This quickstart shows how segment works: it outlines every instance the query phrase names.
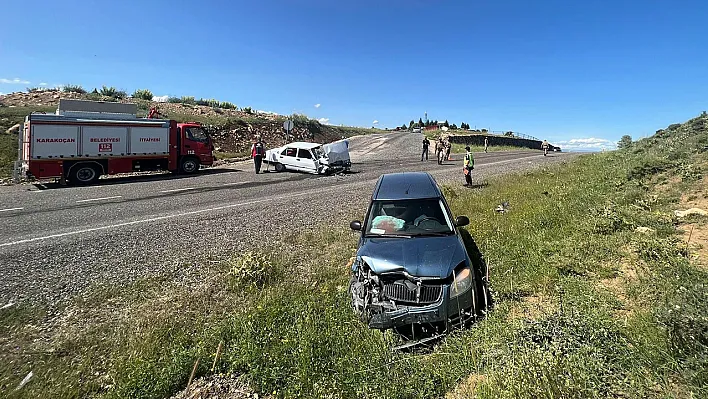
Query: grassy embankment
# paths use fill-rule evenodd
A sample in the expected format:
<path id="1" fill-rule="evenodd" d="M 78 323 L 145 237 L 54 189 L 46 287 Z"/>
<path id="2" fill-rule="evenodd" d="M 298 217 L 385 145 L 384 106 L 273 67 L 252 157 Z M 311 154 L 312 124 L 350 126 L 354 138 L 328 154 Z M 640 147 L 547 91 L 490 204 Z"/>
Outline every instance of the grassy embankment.
<path id="1" fill-rule="evenodd" d="M 212 277 L 197 286 L 184 287 L 168 281 L 148 280 L 125 290 L 102 291 L 65 309 L 66 315 L 44 341 L 36 327 L 45 315 L 41 308 L 14 308 L 0 312 L 0 352 L 0 388 L 13 388 L 32 369 L 36 376 L 20 392 L 9 392 L 9 397 L 87 396 L 98 392 L 108 397 L 164 397 L 183 388 L 198 358 L 197 376 L 228 372 L 239 374 L 257 391 L 284 397 L 470 397 L 474 393 L 483 398 L 637 397 L 706 397 L 708 384 L 708 272 L 704 250 L 688 244 L 682 232 L 692 229 L 671 214 L 683 201 L 706 202 L 706 183 L 702 172 L 708 164 L 708 117 L 703 116 L 642 141 L 623 151 L 583 156 L 576 161 L 528 173 L 491 179 L 483 190 L 444 187 L 454 212 L 471 216 L 470 232 L 489 261 L 497 308 L 472 329 L 452 334 L 430 352 L 415 354 L 391 353 L 387 344 L 389 337 L 367 329 L 352 315 L 345 290 L 347 275 L 346 260 L 353 254 L 356 238 L 344 226 L 282 238 L 284 244 L 263 249 L 268 255 L 234 254 L 232 261 L 214 264 Z M 707 229 L 706 218 L 688 219 L 696 233 Z M 504 200 L 512 207 L 507 214 L 494 214 L 493 209 Z M 213 372 L 211 366 L 220 341 L 224 345 Z M 637 227 L 651 228 L 646 233 L 636 232 Z"/>

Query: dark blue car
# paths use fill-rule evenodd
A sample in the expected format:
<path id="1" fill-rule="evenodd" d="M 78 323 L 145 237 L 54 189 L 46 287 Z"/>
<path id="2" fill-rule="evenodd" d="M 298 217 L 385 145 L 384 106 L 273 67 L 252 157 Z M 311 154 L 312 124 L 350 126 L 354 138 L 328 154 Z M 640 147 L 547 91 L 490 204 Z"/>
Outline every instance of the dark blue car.
<path id="1" fill-rule="evenodd" d="M 491 298 L 488 287 L 486 264 L 468 232 L 459 228 L 470 223 L 465 215 L 454 218 L 438 185 L 430 174 L 423 172 L 383 174 L 376 183 L 365 220 L 351 222 L 351 228 L 361 233 L 349 287 L 355 312 L 372 328 L 383 330 L 393 329 L 408 340 L 420 342 L 435 339 L 455 327 L 463 325 L 486 312 Z"/>

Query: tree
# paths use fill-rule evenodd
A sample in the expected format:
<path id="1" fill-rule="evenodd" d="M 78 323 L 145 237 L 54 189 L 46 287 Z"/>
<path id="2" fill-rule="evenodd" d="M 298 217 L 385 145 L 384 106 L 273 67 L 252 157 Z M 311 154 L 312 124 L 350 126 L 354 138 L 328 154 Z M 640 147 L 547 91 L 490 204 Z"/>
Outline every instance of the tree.
<path id="1" fill-rule="evenodd" d="M 451 127 L 450 126 L 447 120 L 445 120 L 443 124 L 443 126 L 447 127 Z"/>
<path id="2" fill-rule="evenodd" d="M 450 127 L 451 129 L 456 130 L 458 129 L 458 126 L 457 125 L 453 123 Z"/>
<path id="3" fill-rule="evenodd" d="M 411 128 L 413 128 L 414 124 L 415 124 L 414 120 L 411 120 L 408 127 Z"/>
<path id="4" fill-rule="evenodd" d="M 619 149 L 626 148 L 630 146 L 632 142 L 632 139 L 630 135 L 623 135 L 617 145 Z"/>
<path id="5" fill-rule="evenodd" d="M 424 126 L 424 124 L 422 120 L 422 118 L 420 118 L 418 122 L 418 124 L 420 127 Z"/>
<path id="6" fill-rule="evenodd" d="M 402 130 L 404 130 L 408 129 L 408 126 L 404 123 L 401 127 Z"/>

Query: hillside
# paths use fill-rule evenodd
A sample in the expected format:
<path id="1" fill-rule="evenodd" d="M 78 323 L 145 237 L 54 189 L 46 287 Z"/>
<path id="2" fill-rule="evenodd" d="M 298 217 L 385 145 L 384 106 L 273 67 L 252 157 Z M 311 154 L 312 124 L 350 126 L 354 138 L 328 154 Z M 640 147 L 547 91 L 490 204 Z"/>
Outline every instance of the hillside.
<path id="1" fill-rule="evenodd" d="M 224 158 L 247 154 L 253 139 L 260 136 L 267 146 L 274 147 L 295 140 L 321 142 L 328 142 L 355 135 L 379 132 L 383 130 L 326 125 L 302 115 L 283 116 L 254 111 L 247 107 L 242 109 L 230 108 L 235 106 L 210 100 L 200 100 L 199 102 L 213 102 L 213 106 L 207 105 L 200 105 L 192 98 L 184 97 L 185 102 L 157 102 L 128 97 L 123 99 L 86 93 L 55 91 L 18 92 L 0 96 L 0 178 L 10 176 L 12 164 L 17 155 L 17 138 L 16 131 L 8 132 L 11 127 L 22 123 L 26 115 L 32 112 L 54 112 L 61 98 L 127 102 L 138 104 L 139 116 L 145 116 L 152 106 L 157 106 L 164 117 L 180 121 L 197 121 L 210 127 L 211 134 L 214 139 L 218 158 Z M 295 126 L 290 137 L 286 137 L 282 125 L 286 118 L 293 119 Z M 228 106 L 222 109 L 221 105 Z"/>

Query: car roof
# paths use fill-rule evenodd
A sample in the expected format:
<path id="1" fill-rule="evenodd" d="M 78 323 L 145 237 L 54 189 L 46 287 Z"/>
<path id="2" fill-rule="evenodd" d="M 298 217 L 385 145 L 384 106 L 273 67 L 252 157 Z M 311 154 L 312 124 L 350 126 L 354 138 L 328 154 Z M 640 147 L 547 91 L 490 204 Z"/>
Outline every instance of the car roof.
<path id="1" fill-rule="evenodd" d="M 286 144 L 285 147 L 309 149 L 319 147 L 323 144 L 318 143 L 304 142 L 291 142 L 293 143 Z"/>
<path id="2" fill-rule="evenodd" d="M 438 198 L 443 197 L 433 177 L 428 172 L 402 172 L 398 173 L 385 174 L 380 177 L 372 197 L 373 200 L 396 200 L 409 199 Z"/>

